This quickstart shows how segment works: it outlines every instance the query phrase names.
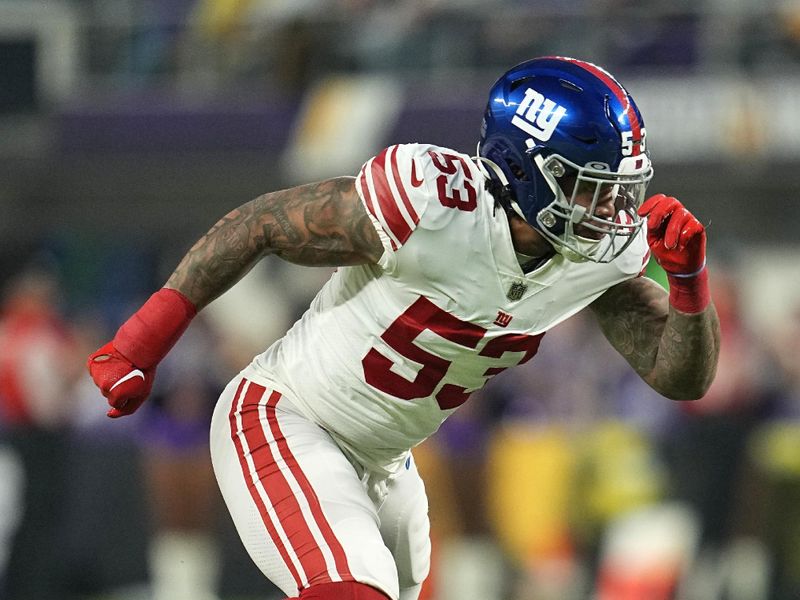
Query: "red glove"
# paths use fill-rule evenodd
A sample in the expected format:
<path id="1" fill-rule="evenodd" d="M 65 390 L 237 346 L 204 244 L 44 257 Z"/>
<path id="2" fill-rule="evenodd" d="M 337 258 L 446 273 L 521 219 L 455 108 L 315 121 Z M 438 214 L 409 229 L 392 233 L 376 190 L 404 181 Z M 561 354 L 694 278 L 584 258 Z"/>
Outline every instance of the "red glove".
<path id="1" fill-rule="evenodd" d="M 114 418 L 131 414 L 137 410 L 148 396 L 151 390 L 155 374 L 155 367 L 143 370 L 138 368 L 115 349 L 113 341 L 106 344 L 89 356 L 87 366 L 95 383 L 112 408 L 108 411 L 107 416 Z"/>
<path id="2" fill-rule="evenodd" d="M 675 198 L 660 193 L 646 200 L 638 210 L 639 215 L 647 218 L 647 241 L 653 255 L 660 266 L 666 271 L 670 287 L 670 303 L 678 310 L 685 313 L 695 313 L 702 312 L 710 302 L 706 264 L 706 235 L 704 226 Z"/>
<path id="3" fill-rule="evenodd" d="M 131 414 L 138 409 L 150 393 L 157 365 L 169 351 L 186 329 L 197 312 L 196 307 L 184 296 L 175 290 L 163 288 L 150 297 L 140 309 L 120 327 L 114 339 L 89 356 L 87 366 L 94 382 L 112 406 L 106 415 L 113 418 Z"/>

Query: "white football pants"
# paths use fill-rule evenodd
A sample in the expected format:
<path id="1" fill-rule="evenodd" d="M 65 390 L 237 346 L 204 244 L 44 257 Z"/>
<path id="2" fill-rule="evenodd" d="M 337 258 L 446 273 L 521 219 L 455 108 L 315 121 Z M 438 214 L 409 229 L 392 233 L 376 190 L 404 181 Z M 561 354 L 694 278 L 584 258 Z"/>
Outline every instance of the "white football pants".
<path id="1" fill-rule="evenodd" d="M 381 481 L 352 464 L 327 432 L 299 413 L 281 392 L 238 375 L 223 392 L 216 407 L 211 426 L 211 450 L 213 466 L 223 496 L 245 548 L 264 575 L 290 597 L 298 596 L 299 591 L 317 583 L 355 581 L 377 587 L 394 600 L 416 600 L 430 565 L 428 506 L 423 483 L 410 456 L 402 471 Z"/>

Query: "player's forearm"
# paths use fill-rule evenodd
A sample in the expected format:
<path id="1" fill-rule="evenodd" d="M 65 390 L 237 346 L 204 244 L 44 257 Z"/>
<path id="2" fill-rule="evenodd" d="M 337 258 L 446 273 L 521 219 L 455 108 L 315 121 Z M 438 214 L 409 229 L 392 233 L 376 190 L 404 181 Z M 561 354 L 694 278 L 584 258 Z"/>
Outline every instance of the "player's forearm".
<path id="1" fill-rule="evenodd" d="M 198 311 L 230 287 L 249 270 L 268 248 L 266 226 L 262 222 L 258 199 L 229 213 L 192 247 L 169 279 L 165 287 L 155 292 L 119 329 L 111 342 L 107 343 L 90 356 L 87 365 L 93 379 L 111 406 L 107 416 L 114 418 L 131 414 L 136 411 L 150 393 L 157 367 L 185 331 Z M 260 226 L 265 232 L 260 236 L 256 233 Z"/>
<path id="2" fill-rule="evenodd" d="M 719 355 L 720 339 L 719 323 L 711 298 L 706 261 L 706 231 L 702 223 L 676 198 L 662 194 L 656 194 L 648 199 L 638 210 L 639 215 L 647 218 L 647 242 L 653 256 L 666 273 L 669 286 L 668 309 L 663 329 L 659 334 L 654 368 L 645 377 L 646 381 L 665 396 L 679 400 L 697 399 L 706 394 L 715 374 Z"/>
<path id="3" fill-rule="evenodd" d="M 248 272 L 265 253 L 268 249 L 264 235 L 258 235 L 254 225 L 255 200 L 233 210 L 217 222 L 203 237 L 198 240 L 183 258 L 164 286 L 173 289 L 181 293 L 200 310 L 231 287 Z"/>
<path id="4" fill-rule="evenodd" d="M 690 400 L 697 399 L 705 395 L 715 375 L 719 355 L 720 339 L 719 321 L 713 304 L 709 304 L 702 312 L 691 314 L 683 313 L 673 307 L 670 308 L 660 339 L 653 369 L 645 379 L 655 389 L 664 396 L 677 400 Z"/>
<path id="5" fill-rule="evenodd" d="M 307 266 L 342 266 L 377 262 L 383 251 L 380 239 L 357 195 L 353 178 L 341 177 L 263 195 L 230 212 L 191 248 L 167 282 L 166 287 L 179 291 L 200 309 L 229 289 L 265 255 L 274 254 L 288 261 Z"/>
<path id="6" fill-rule="evenodd" d="M 265 194 L 231 211 L 221 219 L 194 245 L 181 261 L 165 285 L 182 293 L 200 310 L 229 289 L 254 267 L 257 262 L 267 254 L 276 254 L 291 261 L 296 255 L 305 256 L 312 253 L 316 238 L 309 229 L 309 225 L 320 210 L 320 199 L 333 203 L 337 200 L 328 190 L 337 188 L 333 182 L 324 182 Z M 310 260 L 294 260 L 303 264 L 315 264 Z"/>

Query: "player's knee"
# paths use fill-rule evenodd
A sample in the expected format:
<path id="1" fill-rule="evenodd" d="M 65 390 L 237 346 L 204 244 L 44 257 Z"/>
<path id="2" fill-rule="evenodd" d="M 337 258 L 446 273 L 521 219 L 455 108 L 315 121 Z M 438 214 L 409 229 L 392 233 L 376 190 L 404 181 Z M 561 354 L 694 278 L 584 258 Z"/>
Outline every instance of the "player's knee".
<path id="1" fill-rule="evenodd" d="M 368 585 L 357 582 L 337 582 L 315 585 L 307 588 L 301 592 L 298 600 L 390 600 L 390 597 L 377 589 Z"/>

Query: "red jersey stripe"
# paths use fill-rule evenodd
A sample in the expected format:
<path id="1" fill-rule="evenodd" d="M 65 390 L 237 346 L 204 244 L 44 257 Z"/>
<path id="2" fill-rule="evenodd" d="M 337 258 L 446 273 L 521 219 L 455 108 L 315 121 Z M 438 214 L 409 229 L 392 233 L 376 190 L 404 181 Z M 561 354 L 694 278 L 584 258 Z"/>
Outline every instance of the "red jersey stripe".
<path id="1" fill-rule="evenodd" d="M 372 215 L 377 217 L 374 204 L 367 182 L 366 171 L 371 167 L 371 160 L 363 167 L 358 179 L 358 185 L 359 185 L 368 210 Z"/>
<path id="2" fill-rule="evenodd" d="M 236 415 L 242 411 L 239 407 L 242 391 L 248 380 L 242 378 L 234 398 L 229 415 L 229 419 L 231 430 L 231 435 L 245 480 L 251 495 L 269 535 L 293 578 L 298 589 L 303 588 L 303 581 L 270 518 L 267 507 L 260 496 L 250 471 L 245 455 L 245 451 L 240 435 L 243 431 L 239 429 Z M 256 388 L 253 393 L 263 396 L 263 387 L 260 391 Z"/>
<path id="3" fill-rule="evenodd" d="M 646 273 L 649 262 L 650 257 L 652 252 L 648 249 L 645 255 L 642 260 L 642 267 L 638 275 L 638 276 L 642 276 Z"/>
<path id="4" fill-rule="evenodd" d="M 631 128 L 634 140 L 641 140 L 641 124 L 631 104 L 627 93 L 618 82 L 605 71 L 593 64 L 578 60 L 572 59 L 568 59 L 572 62 L 588 71 L 600 79 L 607 85 L 614 95 L 625 108 Z M 632 153 L 634 156 L 641 153 L 641 144 L 634 144 Z"/>
<path id="5" fill-rule="evenodd" d="M 270 398 L 266 406 L 267 420 L 281 456 L 299 485 L 304 494 L 316 523 L 334 558 L 336 569 L 342 581 L 350 581 L 354 580 L 349 568 L 348 562 L 343 547 L 335 535 L 327 519 L 324 514 L 318 497 L 291 451 L 280 427 L 275 411 L 280 395 L 276 391 Z M 326 571 L 325 578 L 317 579 L 313 577 L 309 579 L 309 584 L 331 581 Z"/>
<path id="6" fill-rule="evenodd" d="M 369 189 L 366 172 L 371 169 L 372 159 L 364 166 L 358 178 L 358 184 L 367 207 L 367 209 L 387 230 L 388 227 L 376 211 L 373 199 Z M 393 250 L 397 250 L 398 246 L 394 239 L 393 240 L 390 235 L 389 237 Z"/>
<path id="7" fill-rule="evenodd" d="M 390 159 L 393 175 L 393 179 L 400 194 L 403 202 L 410 216 L 415 226 L 419 223 L 419 217 L 410 201 L 405 189 L 398 169 L 397 156 L 398 146 L 393 146 L 390 155 Z"/>
<path id="8" fill-rule="evenodd" d="M 412 228 L 406 221 L 399 209 L 398 200 L 392 193 L 386 173 L 386 161 L 387 153 L 393 146 L 383 151 L 373 159 L 371 172 L 375 191 L 385 223 L 390 229 L 393 236 L 402 244 L 406 242 L 412 232 Z"/>

